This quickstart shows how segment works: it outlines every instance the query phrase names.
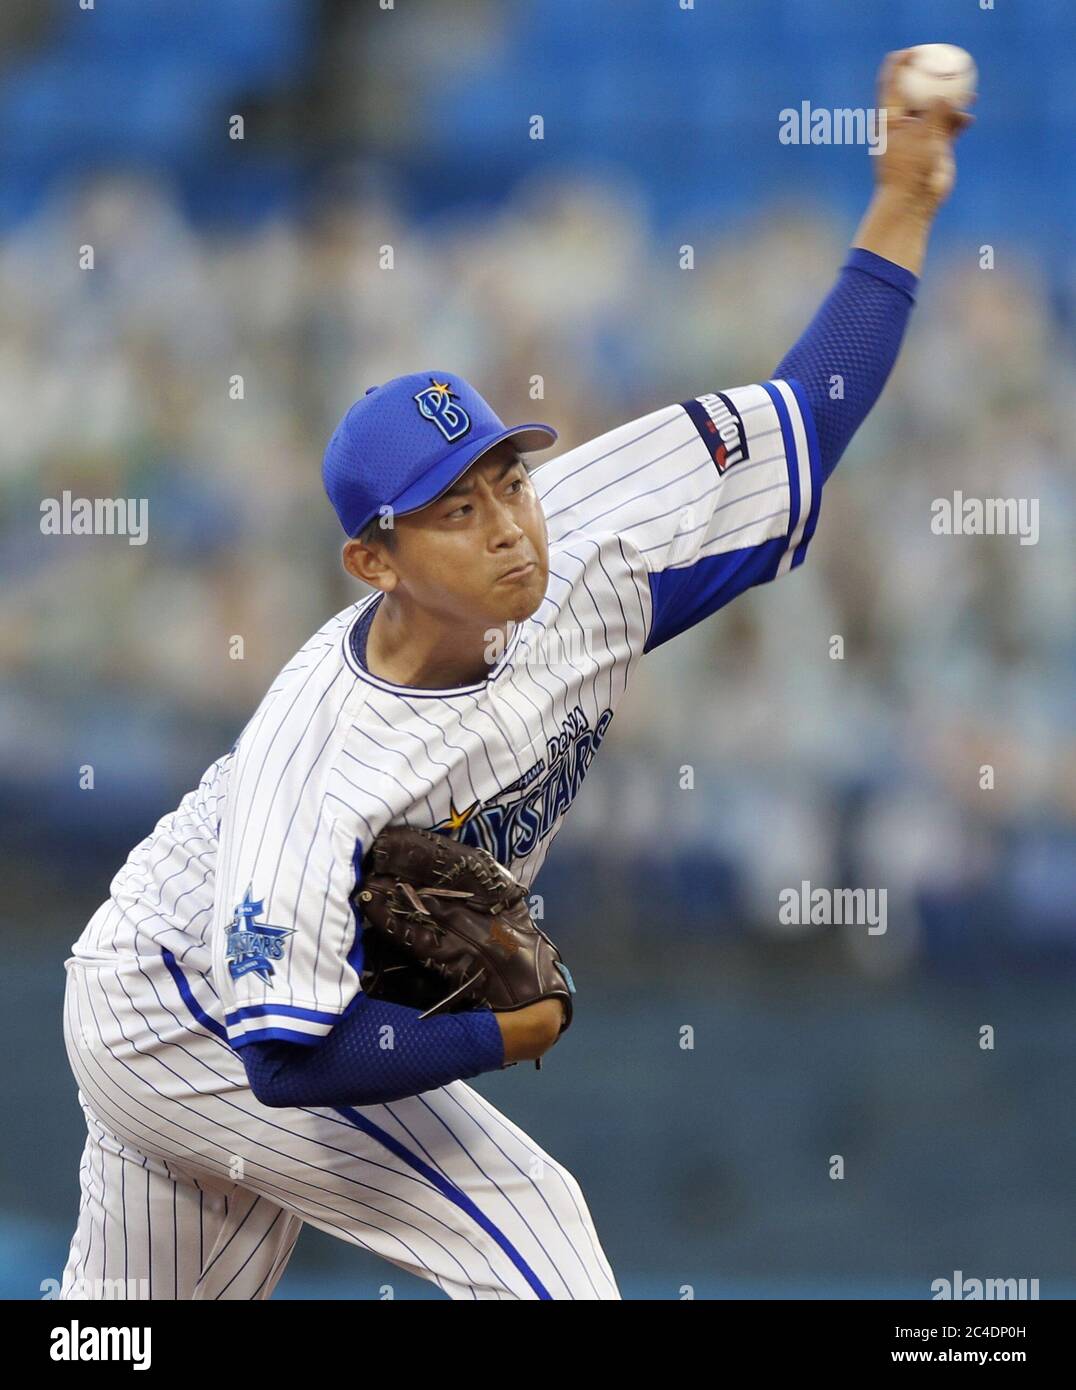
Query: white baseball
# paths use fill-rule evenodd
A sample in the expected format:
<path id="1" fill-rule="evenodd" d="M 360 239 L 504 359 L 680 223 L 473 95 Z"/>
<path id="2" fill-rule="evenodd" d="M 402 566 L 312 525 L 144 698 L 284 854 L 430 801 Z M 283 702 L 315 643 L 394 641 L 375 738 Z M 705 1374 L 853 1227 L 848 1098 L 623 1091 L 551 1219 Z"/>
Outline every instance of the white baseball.
<path id="1" fill-rule="evenodd" d="M 952 44 L 924 44 L 912 48 L 909 62 L 897 71 L 897 88 L 906 110 L 913 112 L 925 111 L 933 100 L 943 97 L 959 110 L 968 110 L 976 95 L 978 74 L 974 60 L 966 50 Z"/>

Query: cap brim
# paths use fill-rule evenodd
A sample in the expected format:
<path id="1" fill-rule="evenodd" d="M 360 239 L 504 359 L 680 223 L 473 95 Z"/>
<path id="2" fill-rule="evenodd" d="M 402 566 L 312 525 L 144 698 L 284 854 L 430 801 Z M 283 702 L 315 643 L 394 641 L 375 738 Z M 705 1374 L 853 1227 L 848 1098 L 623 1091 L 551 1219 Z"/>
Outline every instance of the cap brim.
<path id="1" fill-rule="evenodd" d="M 508 439 L 514 439 L 520 451 L 524 453 L 547 449 L 558 439 L 558 433 L 553 427 L 539 423 L 530 423 L 511 428 L 465 443 L 442 459 L 422 477 L 389 503 L 397 515 L 403 515 L 421 509 L 437 499 L 475 462 L 487 451 Z M 528 464 L 528 471 L 536 464 Z"/>

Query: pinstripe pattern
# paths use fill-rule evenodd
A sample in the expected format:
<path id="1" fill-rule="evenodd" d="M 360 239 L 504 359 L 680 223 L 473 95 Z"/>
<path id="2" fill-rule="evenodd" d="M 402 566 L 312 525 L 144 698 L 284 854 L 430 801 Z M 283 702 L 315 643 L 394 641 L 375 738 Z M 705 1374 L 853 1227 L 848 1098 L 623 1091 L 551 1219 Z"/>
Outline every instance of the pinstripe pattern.
<path id="1" fill-rule="evenodd" d="M 88 1133 L 82 1169 L 82 1204 L 61 1286 L 61 1298 L 81 1301 L 120 1296 L 163 1300 L 224 1299 L 259 1299 L 271 1296 L 303 1223 L 273 1203 L 234 1186 L 219 1184 L 210 1189 L 179 1173 L 161 1158 L 144 1154 L 103 1127 L 92 1112 L 87 1112 Z"/>
<path id="2" fill-rule="evenodd" d="M 543 465 L 531 475 L 548 520 L 549 586 L 535 615 L 517 626 L 487 681 L 442 692 L 397 687 L 365 670 L 352 649 L 352 632 L 376 595 L 337 614 L 284 666 L 232 749 L 133 852 L 72 951 L 65 1030 L 90 1132 L 81 1170 L 82 1200 L 67 1282 L 143 1269 L 155 1297 L 266 1298 L 285 1265 L 302 1221 L 310 1221 L 465 1298 L 611 1298 L 617 1290 L 575 1179 L 464 1083 L 364 1111 L 268 1110 L 253 1098 L 236 1048 L 259 1036 L 317 1042 L 356 995 L 361 960 L 349 898 L 364 848 L 390 823 L 436 827 L 491 850 L 527 887 L 533 885 L 648 642 L 688 627 L 741 589 L 798 565 L 814 530 L 820 487 L 811 426 L 794 387 L 779 381 L 726 393 L 743 426 L 748 453 L 719 471 L 707 442 L 713 419 L 699 403 L 664 406 Z M 236 930 L 252 937 L 264 926 L 285 932 L 280 953 L 234 974 Z"/>
<path id="3" fill-rule="evenodd" d="M 83 1201 L 60 1296 L 71 1297 L 76 1281 L 153 1279 L 155 1297 L 238 1299 L 267 1297 L 279 1278 L 303 1220 L 371 1251 L 461 1299 L 616 1298 L 616 1287 L 577 1183 L 566 1170 L 463 1083 L 356 1113 L 366 1127 L 329 1110 L 274 1110 L 261 1106 L 250 1093 L 241 1061 L 229 1045 L 190 1017 L 170 975 L 167 988 L 136 966 L 69 962 L 65 1005 L 65 1038 L 89 1132 L 82 1168 Z M 418 1170 L 424 1166 L 444 1180 L 439 1187 Z M 152 1225 L 145 1220 L 147 1190 L 151 1196 Z"/>

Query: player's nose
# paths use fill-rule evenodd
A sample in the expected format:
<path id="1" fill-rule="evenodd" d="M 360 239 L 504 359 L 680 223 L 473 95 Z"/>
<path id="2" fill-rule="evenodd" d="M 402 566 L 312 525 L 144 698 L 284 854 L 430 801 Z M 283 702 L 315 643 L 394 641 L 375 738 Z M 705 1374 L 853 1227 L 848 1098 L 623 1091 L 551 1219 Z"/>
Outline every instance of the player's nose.
<path id="1" fill-rule="evenodd" d="M 490 510 L 490 518 L 488 530 L 488 545 L 491 550 L 496 551 L 517 545 L 526 533 L 520 525 L 511 505 L 505 501 L 493 499 Z"/>

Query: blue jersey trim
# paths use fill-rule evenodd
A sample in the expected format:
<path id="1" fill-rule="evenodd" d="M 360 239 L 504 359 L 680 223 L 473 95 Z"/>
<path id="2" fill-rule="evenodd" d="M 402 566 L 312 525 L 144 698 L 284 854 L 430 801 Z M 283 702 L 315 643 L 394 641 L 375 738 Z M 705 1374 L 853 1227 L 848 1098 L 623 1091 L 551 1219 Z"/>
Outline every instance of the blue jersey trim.
<path id="1" fill-rule="evenodd" d="M 462 1190 L 409 1150 L 395 1138 L 359 1111 L 349 1107 L 334 1107 L 336 1112 L 370 1137 L 380 1143 L 434 1186 L 439 1192 L 473 1219 L 501 1248 L 533 1289 L 539 1300 L 552 1301 L 552 1296 L 519 1251 L 505 1235 Z"/>
<path id="2" fill-rule="evenodd" d="M 395 684 L 377 677 L 364 666 L 352 641 L 357 624 L 369 608 L 380 602 L 384 595 L 375 593 L 360 609 L 356 618 L 345 631 L 342 641 L 342 650 L 347 667 L 360 679 L 381 690 L 411 699 L 450 699 L 477 694 L 496 678 L 505 667 L 519 642 L 525 627 L 523 622 L 516 625 L 516 629 L 496 664 L 491 668 L 485 680 L 465 686 L 437 689 L 428 689 Z"/>
<path id="3" fill-rule="evenodd" d="M 313 1035 L 282 1027 L 268 1027 L 249 1031 L 234 1039 L 229 1040 L 233 1049 L 238 1050 L 250 1043 L 270 1041 L 278 1041 L 301 1044 L 305 1046 L 312 1046 L 325 1042 L 325 1035 Z"/>
<path id="4" fill-rule="evenodd" d="M 790 492 L 789 523 L 786 539 L 786 547 L 794 535 L 799 521 L 801 502 L 798 453 L 790 417 L 783 397 L 777 387 L 768 382 L 763 382 L 763 387 L 773 402 L 781 427 Z"/>
<path id="5" fill-rule="evenodd" d="M 793 568 L 801 564 L 815 531 L 819 515 L 822 491 L 825 480 L 821 457 L 821 451 L 814 419 L 804 388 L 797 380 L 787 378 L 786 383 L 792 391 L 798 403 L 808 442 L 808 458 L 811 476 L 811 504 L 803 536 L 792 561 Z"/>
<path id="6" fill-rule="evenodd" d="M 364 965 L 363 925 L 358 911 L 352 900 L 352 910 L 355 921 L 355 937 L 346 958 L 348 964 L 360 978 Z M 352 860 L 354 875 L 354 888 L 358 888 L 363 878 L 362 863 L 364 855 L 364 848 L 361 839 L 356 838 Z"/>
<path id="7" fill-rule="evenodd" d="M 788 543 L 787 536 L 779 536 L 757 545 L 702 558 L 691 565 L 649 573 L 648 578 L 651 593 L 652 611 L 650 630 L 643 649 L 646 654 L 711 615 L 747 589 L 774 578 Z"/>
<path id="8" fill-rule="evenodd" d="M 303 1007 L 284 1004 L 259 1004 L 246 1006 L 225 1015 L 225 1021 L 230 1026 L 249 1018 L 260 1018 L 272 1016 L 296 1018 L 315 1023 L 335 1024 L 341 1018 L 339 1013 L 315 1010 Z"/>
<path id="9" fill-rule="evenodd" d="M 172 953 L 165 948 L 162 953 L 165 964 L 176 985 L 182 999 L 188 1010 L 198 1022 L 215 1036 L 227 1043 L 228 1039 L 226 1029 L 204 1011 L 195 999 L 188 982 Z"/>

